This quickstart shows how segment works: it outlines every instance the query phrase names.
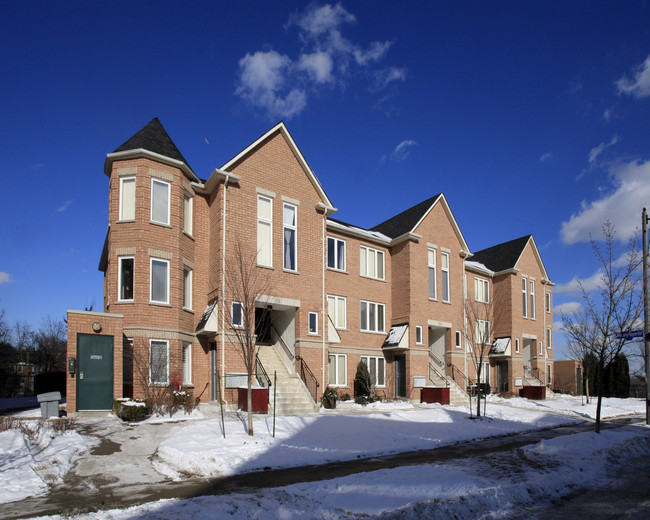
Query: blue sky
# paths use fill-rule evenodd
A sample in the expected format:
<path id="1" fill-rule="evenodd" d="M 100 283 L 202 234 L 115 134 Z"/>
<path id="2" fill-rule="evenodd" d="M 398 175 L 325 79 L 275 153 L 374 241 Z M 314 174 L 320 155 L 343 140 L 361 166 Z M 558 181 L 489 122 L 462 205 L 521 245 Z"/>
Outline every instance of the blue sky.
<path id="1" fill-rule="evenodd" d="M 444 192 L 472 251 L 533 233 L 556 289 L 556 309 L 576 307 L 575 280 L 592 280 L 597 268 L 586 241 L 608 218 L 615 224 L 619 238 L 626 239 L 640 223 L 641 208 L 650 204 L 650 5 L 646 2 L 344 2 L 339 4 L 278 2 L 2 2 L 0 59 L 3 65 L 0 182 L 0 308 L 6 308 L 8 322 L 26 320 L 36 327 L 43 316 L 63 317 L 67 308 L 102 307 L 102 276 L 97 267 L 107 224 L 107 178 L 102 171 L 105 157 L 154 117 L 159 118 L 198 176 L 205 177 L 282 119 L 339 211 L 336 217 L 363 227 L 372 226 L 437 193 Z M 564 339 L 556 331 L 556 346 L 559 352 Z"/>

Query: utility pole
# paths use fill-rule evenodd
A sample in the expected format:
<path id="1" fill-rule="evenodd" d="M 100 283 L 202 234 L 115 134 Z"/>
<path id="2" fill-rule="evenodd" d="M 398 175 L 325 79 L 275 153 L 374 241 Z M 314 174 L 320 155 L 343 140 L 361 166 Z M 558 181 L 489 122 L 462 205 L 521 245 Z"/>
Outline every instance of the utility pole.
<path id="1" fill-rule="evenodd" d="M 650 308 L 648 308 L 648 214 L 644 207 L 641 216 L 641 226 L 643 242 L 643 341 L 645 348 L 645 423 L 650 425 Z"/>

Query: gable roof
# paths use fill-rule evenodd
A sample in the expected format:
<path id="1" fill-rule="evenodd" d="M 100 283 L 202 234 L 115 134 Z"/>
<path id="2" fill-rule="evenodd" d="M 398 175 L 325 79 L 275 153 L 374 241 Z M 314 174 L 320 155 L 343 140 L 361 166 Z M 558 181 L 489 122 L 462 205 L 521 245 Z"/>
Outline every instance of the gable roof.
<path id="1" fill-rule="evenodd" d="M 319 181 L 294 141 L 284 123 L 282 121 L 267 132 L 214 172 L 213 175 L 223 172 L 227 172 L 243 159 L 250 153 L 260 146 L 266 141 L 278 133 L 282 135 L 296 159 L 324 204 L 330 209 L 334 209 L 333 205 L 328 197 Z M 205 182 L 206 187 L 211 179 Z"/>
<path id="2" fill-rule="evenodd" d="M 121 145 L 112 153 L 107 155 L 107 164 L 115 158 L 132 154 L 145 154 L 149 152 L 160 158 L 165 158 L 170 159 L 177 163 L 182 163 L 185 171 L 189 176 L 198 181 L 198 178 L 191 168 L 188 162 L 176 146 L 157 117 L 156 117 L 125 142 Z"/>
<path id="3" fill-rule="evenodd" d="M 484 249 L 474 253 L 471 259 L 484 265 L 492 271 L 497 272 L 515 268 L 518 261 L 532 235 L 528 235 L 513 240 Z"/>
<path id="4" fill-rule="evenodd" d="M 413 231 L 416 226 L 428 212 L 442 194 L 438 194 L 418 204 L 371 228 L 371 231 L 376 231 L 393 238 L 400 236 Z"/>

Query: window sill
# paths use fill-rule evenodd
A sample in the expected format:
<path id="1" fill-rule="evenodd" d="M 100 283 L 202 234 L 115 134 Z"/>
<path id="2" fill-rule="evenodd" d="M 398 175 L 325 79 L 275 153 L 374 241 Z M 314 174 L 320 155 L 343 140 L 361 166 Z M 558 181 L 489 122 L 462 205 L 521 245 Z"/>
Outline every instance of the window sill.
<path id="1" fill-rule="evenodd" d="M 320 337 L 320 335 L 316 332 L 317 333 L 308 332 L 308 336 L 316 337 Z"/>
<path id="2" fill-rule="evenodd" d="M 172 227 L 171 225 L 166 223 L 150 220 L 149 223 L 154 225 L 171 229 Z"/>
<path id="3" fill-rule="evenodd" d="M 134 219 L 120 219 L 116 221 L 116 224 L 125 223 L 133 223 L 137 221 Z"/>
<path id="4" fill-rule="evenodd" d="M 339 269 L 327 266 L 327 270 L 330 271 L 339 273 L 344 274 L 349 274 L 346 270 L 342 269 Z"/>
<path id="5" fill-rule="evenodd" d="M 429 297 L 428 300 L 431 301 L 438 302 L 438 299 L 436 298 Z"/>
<path id="6" fill-rule="evenodd" d="M 384 282 L 386 281 L 385 278 L 379 278 L 360 274 L 360 277 L 366 279 L 378 281 Z"/>
<path id="7" fill-rule="evenodd" d="M 165 307 L 171 307 L 171 304 L 165 302 L 161 302 L 151 301 L 150 299 L 149 304 L 151 305 Z"/>
<path id="8" fill-rule="evenodd" d="M 451 301 L 447 300 L 448 301 L 443 300 L 442 303 L 445 304 L 451 305 Z"/>
<path id="9" fill-rule="evenodd" d="M 283 268 L 283 272 L 285 273 L 297 275 L 301 274 L 296 270 L 292 270 L 284 268 Z"/>
<path id="10" fill-rule="evenodd" d="M 190 308 L 184 307 L 183 306 L 183 311 L 187 312 L 191 314 L 195 314 L 194 310 Z"/>
<path id="11" fill-rule="evenodd" d="M 183 231 L 183 235 L 187 237 L 193 241 L 195 241 L 195 239 L 193 235 L 192 234 L 185 231 Z"/>
<path id="12" fill-rule="evenodd" d="M 119 300 L 115 302 L 113 302 L 114 305 L 131 304 L 135 303 L 133 299 L 129 300 Z"/>
<path id="13" fill-rule="evenodd" d="M 183 382 L 182 384 L 182 388 L 191 388 L 191 389 L 195 388 L 195 385 L 193 383 L 189 383 Z"/>
<path id="14" fill-rule="evenodd" d="M 378 331 L 364 330 L 360 330 L 360 332 L 365 333 L 377 335 L 385 335 L 388 334 L 384 331 Z"/>
<path id="15" fill-rule="evenodd" d="M 257 263 L 259 264 L 256 264 L 257 267 L 265 269 L 274 270 L 275 268 L 271 265 L 272 266 L 261 264 Z"/>

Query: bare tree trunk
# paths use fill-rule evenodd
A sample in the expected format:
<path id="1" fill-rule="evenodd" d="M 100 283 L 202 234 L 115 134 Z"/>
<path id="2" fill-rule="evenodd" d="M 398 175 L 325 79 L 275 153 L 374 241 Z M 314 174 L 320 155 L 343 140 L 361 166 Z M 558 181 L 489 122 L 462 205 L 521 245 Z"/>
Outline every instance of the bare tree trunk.
<path id="1" fill-rule="evenodd" d="M 248 379 L 247 404 L 247 413 L 248 433 L 249 437 L 254 435 L 253 428 L 252 405 L 252 385 L 251 383 L 252 375 L 249 375 Z"/>
<path id="2" fill-rule="evenodd" d="M 601 358 L 601 362 L 599 364 L 600 374 L 598 388 L 597 410 L 596 413 L 596 423 L 595 432 L 600 434 L 601 418 L 601 412 L 602 400 L 604 389 L 604 363 Z"/>

